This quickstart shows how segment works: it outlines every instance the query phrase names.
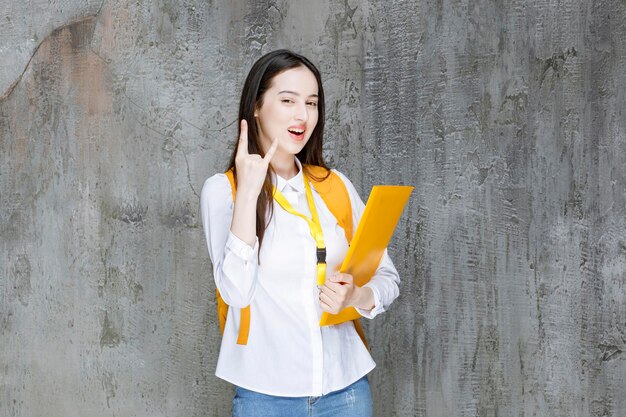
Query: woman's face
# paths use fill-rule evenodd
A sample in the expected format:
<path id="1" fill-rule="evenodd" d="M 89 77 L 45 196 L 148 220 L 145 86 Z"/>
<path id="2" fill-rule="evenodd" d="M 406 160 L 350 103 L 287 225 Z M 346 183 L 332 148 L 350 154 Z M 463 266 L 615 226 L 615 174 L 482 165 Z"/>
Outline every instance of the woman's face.
<path id="1" fill-rule="evenodd" d="M 278 147 L 274 158 L 295 155 L 301 151 L 308 141 L 318 121 L 318 84 L 314 75 L 307 67 L 297 67 L 282 72 L 275 76 L 271 81 L 270 87 L 264 94 L 261 107 L 255 110 L 255 117 L 259 130 L 261 144 L 265 152 L 269 149 L 274 138 L 278 138 Z"/>

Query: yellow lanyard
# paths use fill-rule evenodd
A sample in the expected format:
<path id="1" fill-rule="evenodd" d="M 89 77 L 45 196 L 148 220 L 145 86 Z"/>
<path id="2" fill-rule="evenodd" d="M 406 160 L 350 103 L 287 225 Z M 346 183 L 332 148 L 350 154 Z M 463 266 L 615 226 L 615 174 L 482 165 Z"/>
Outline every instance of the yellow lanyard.
<path id="1" fill-rule="evenodd" d="M 274 198 L 277 202 L 284 210 L 305 220 L 309 226 L 310 232 L 316 243 L 317 252 L 317 286 L 324 285 L 326 272 L 326 249 L 323 237 L 323 233 L 315 205 L 310 185 L 303 173 L 307 202 L 312 215 L 311 219 L 299 212 L 295 210 L 282 193 L 273 185 L 274 194 Z"/>

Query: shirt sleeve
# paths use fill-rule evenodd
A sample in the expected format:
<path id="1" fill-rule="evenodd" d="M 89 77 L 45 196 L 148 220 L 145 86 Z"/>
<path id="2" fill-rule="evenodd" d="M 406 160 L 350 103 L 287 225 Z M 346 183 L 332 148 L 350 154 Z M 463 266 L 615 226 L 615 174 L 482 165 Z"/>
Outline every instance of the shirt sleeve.
<path id="1" fill-rule="evenodd" d="M 216 286 L 224 300 L 227 304 L 236 308 L 243 308 L 250 304 L 255 292 L 258 274 L 258 237 L 253 248 L 231 233 L 230 228 L 232 220 L 234 205 L 230 183 L 225 174 L 216 174 L 205 181 L 200 198 L 200 212 L 209 254 L 213 267 L 213 275 Z"/>
<path id="2" fill-rule="evenodd" d="M 364 285 L 372 290 L 374 297 L 374 306 L 371 310 L 355 309 L 364 317 L 370 319 L 387 310 L 391 303 L 398 297 L 400 280 L 399 275 L 388 254 L 387 248 L 385 250 L 383 256 L 377 269 L 374 275 L 369 282 Z M 352 204 L 353 226 L 355 232 L 363 213 L 365 206 L 354 186 L 349 179 L 338 171 L 333 170 L 344 181 Z"/>

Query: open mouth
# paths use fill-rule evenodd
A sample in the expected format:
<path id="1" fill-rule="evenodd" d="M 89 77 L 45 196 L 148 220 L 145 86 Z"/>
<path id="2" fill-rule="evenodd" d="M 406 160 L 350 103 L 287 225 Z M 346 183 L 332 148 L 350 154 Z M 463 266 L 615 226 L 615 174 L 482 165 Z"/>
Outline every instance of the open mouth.
<path id="1" fill-rule="evenodd" d="M 304 133 L 305 133 L 304 129 L 293 128 L 289 128 L 288 130 L 291 135 L 296 139 L 301 139 L 304 137 Z"/>

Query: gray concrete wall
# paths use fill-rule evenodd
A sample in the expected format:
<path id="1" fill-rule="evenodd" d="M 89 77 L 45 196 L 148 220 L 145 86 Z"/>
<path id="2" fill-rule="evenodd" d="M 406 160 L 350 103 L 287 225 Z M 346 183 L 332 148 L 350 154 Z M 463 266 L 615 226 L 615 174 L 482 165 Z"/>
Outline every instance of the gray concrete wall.
<path id="1" fill-rule="evenodd" d="M 0 13 L 0 415 L 13 417 L 62 416 L 229 416 L 233 388 L 213 376 L 219 344 L 210 265 L 197 213 L 199 190 L 205 178 L 224 168 L 234 142 L 238 95 L 247 70 L 261 54 L 283 46 L 302 52 L 319 65 L 325 79 L 328 113 L 326 156 L 331 165 L 349 174 L 365 199 L 373 183 L 410 183 L 416 189 L 389 249 L 403 280 L 402 295 L 387 314 L 366 325 L 377 367 L 371 376 L 376 416 L 626 416 L 626 2 L 618 0 L 510 1 L 217 1 L 111 1 L 15 2 L 1 0 Z"/>

